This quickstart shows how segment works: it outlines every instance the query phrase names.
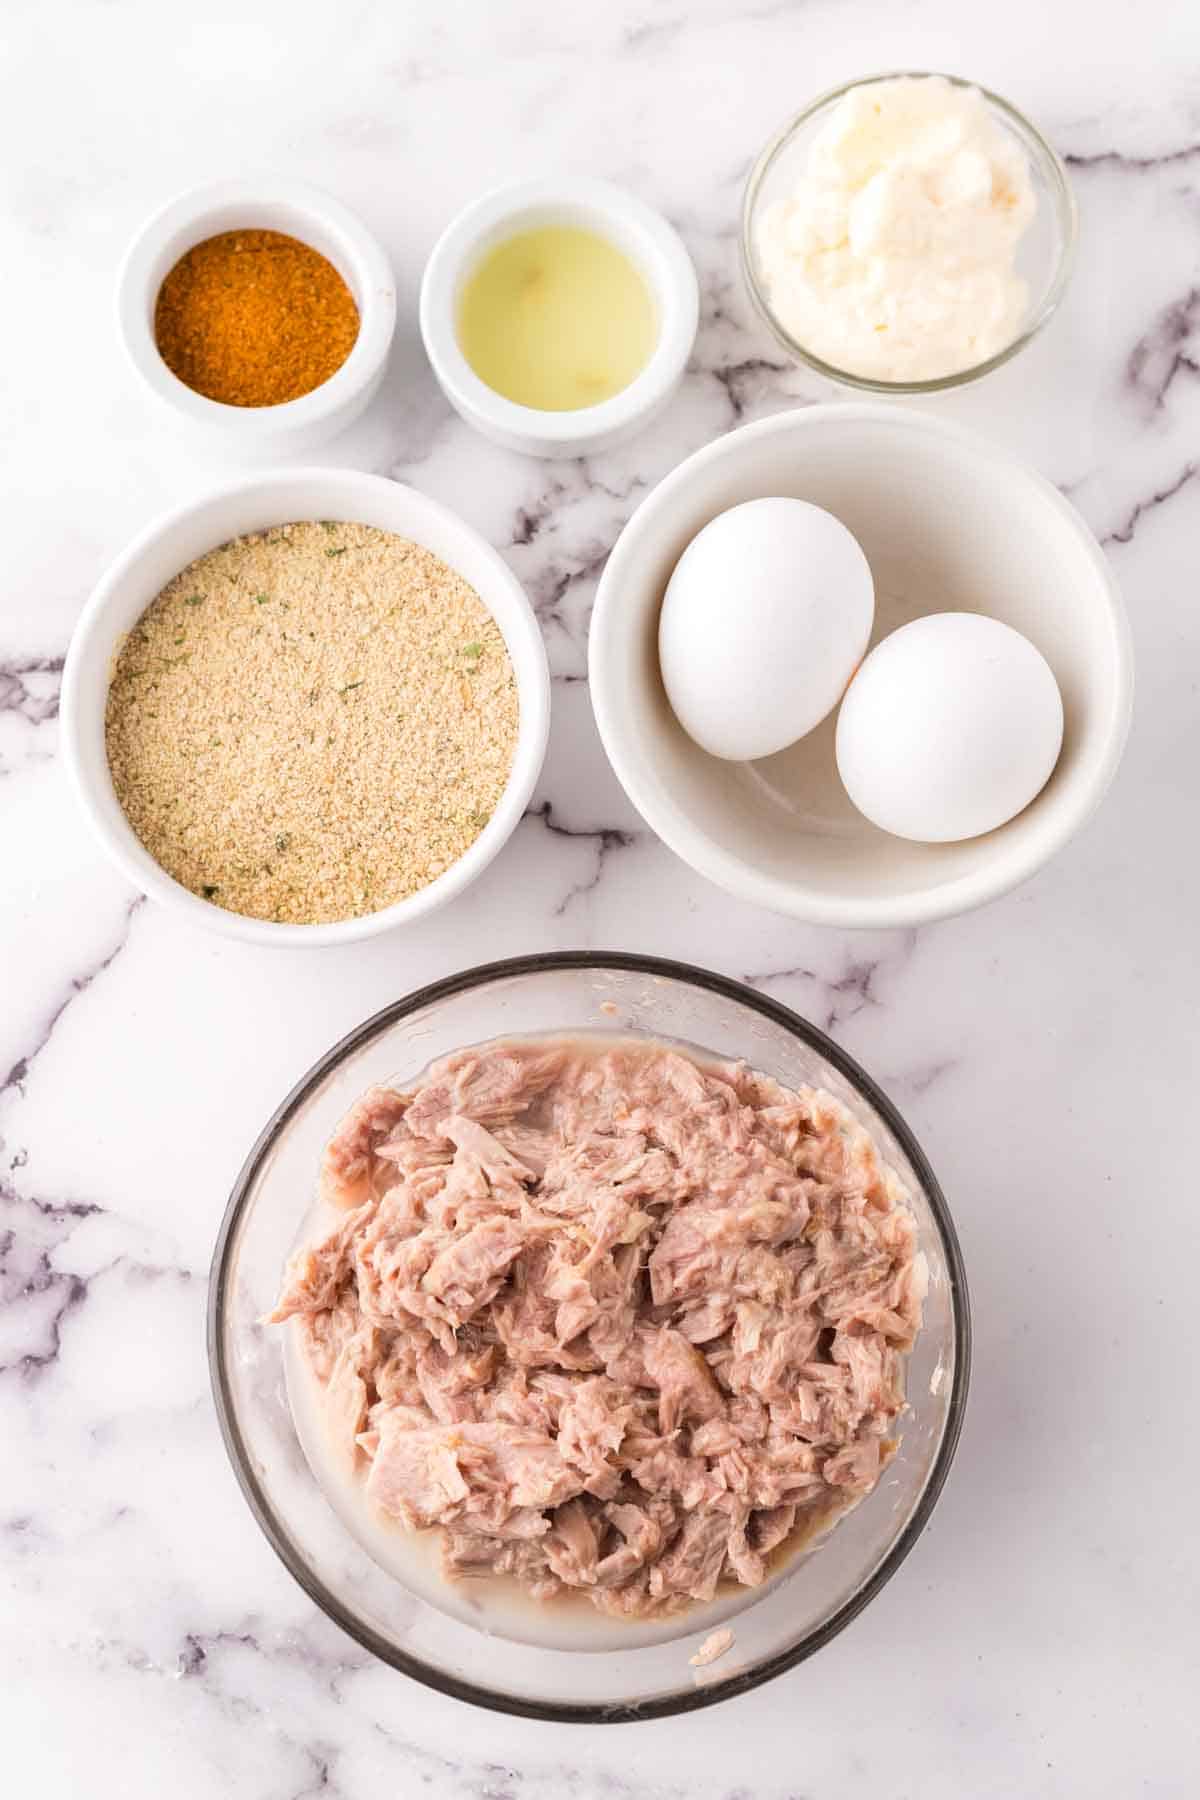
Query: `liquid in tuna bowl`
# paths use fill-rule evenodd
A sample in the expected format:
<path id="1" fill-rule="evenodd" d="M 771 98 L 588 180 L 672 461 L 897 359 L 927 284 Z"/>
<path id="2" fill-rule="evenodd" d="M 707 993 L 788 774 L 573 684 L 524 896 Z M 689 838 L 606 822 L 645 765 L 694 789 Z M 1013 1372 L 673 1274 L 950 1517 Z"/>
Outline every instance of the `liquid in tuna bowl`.
<path id="1" fill-rule="evenodd" d="M 342 1515 L 351 1490 L 368 1550 L 388 1536 L 438 1548 L 443 1583 L 502 1578 L 514 1595 L 552 1613 L 573 1596 L 619 1621 L 654 1623 L 757 1588 L 873 1490 L 896 1447 L 906 1358 L 919 1330 L 927 1275 L 905 1189 L 843 1106 L 821 1090 L 792 1091 L 741 1063 L 720 1062 L 665 1043 L 598 1034 L 497 1041 L 446 1056 L 408 1087 L 373 1087 L 343 1121 L 322 1159 L 318 1216 L 288 1266 L 271 1324 L 292 1320 L 292 1409 L 315 1475 Z M 316 1396 L 326 1453 L 314 1454 L 309 1401 Z"/>

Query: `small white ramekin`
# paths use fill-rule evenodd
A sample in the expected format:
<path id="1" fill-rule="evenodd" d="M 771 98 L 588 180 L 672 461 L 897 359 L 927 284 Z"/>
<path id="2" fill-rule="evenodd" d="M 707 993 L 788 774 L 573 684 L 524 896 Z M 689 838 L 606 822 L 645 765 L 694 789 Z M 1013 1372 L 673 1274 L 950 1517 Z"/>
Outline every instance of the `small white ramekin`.
<path id="1" fill-rule="evenodd" d="M 118 325 L 132 363 L 153 394 L 186 423 L 251 456 L 309 450 L 337 435 L 364 411 L 380 385 L 394 333 L 396 310 L 395 278 L 385 251 L 353 213 L 322 191 L 302 183 L 241 179 L 217 182 L 192 189 L 171 202 L 148 222 L 131 245 L 119 277 L 117 295 Z M 291 235 L 325 256 L 344 278 L 360 312 L 360 333 L 346 361 L 326 382 L 296 400 L 265 407 L 240 407 L 214 401 L 192 390 L 169 369 L 156 346 L 154 324 L 157 295 L 165 276 L 187 251 L 215 234 L 240 229 L 268 229 Z"/>
<path id="2" fill-rule="evenodd" d="M 550 716 L 550 681 L 542 636 L 527 597 L 500 554 L 449 509 L 406 486 L 355 470 L 305 469 L 267 473 L 222 488 L 154 523 L 131 544 L 102 579 L 86 604 L 72 638 L 64 673 L 61 707 L 64 760 L 83 810 L 102 848 L 128 880 L 184 922 L 265 946 L 310 947 L 352 943 L 411 921 L 456 896 L 484 870 L 517 826 L 528 804 L 545 755 Z M 310 519 L 363 523 L 407 537 L 443 559 L 472 585 L 500 628 L 513 666 L 519 701 L 518 740 L 507 784 L 489 823 L 461 857 L 429 885 L 392 906 L 352 919 L 325 924 L 285 924 L 244 916 L 211 904 L 177 883 L 146 850 L 130 826 L 114 791 L 105 748 L 105 713 L 113 662 L 122 640 L 163 587 L 195 558 L 235 537 L 276 525 Z"/>
<path id="3" fill-rule="evenodd" d="M 420 300 L 420 323 L 427 354 L 446 397 L 464 419 L 489 438 L 507 448 L 542 457 L 572 457 L 609 448 L 634 435 L 665 405 L 680 381 L 692 349 L 698 324 L 699 300 L 695 270 L 679 235 L 661 215 L 637 198 L 602 180 L 544 180 L 500 188 L 470 205 L 452 221 L 432 251 L 424 272 Z M 651 289 L 659 318 L 656 346 L 642 372 L 622 391 L 597 405 L 564 411 L 547 411 L 519 405 L 494 391 L 471 369 L 458 342 L 457 317 L 463 282 L 489 250 L 515 233 L 552 225 L 577 226 L 605 237 L 631 259 Z"/>

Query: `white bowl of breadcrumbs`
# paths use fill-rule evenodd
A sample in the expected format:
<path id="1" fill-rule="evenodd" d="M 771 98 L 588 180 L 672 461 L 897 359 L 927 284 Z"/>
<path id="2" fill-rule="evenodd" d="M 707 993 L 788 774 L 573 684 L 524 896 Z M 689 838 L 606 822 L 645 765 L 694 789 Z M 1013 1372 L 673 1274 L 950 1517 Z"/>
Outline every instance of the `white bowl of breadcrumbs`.
<path id="1" fill-rule="evenodd" d="M 62 716 L 65 759 L 84 810 L 108 856 L 144 893 L 200 926 L 254 942 L 313 946 L 351 942 L 393 928 L 453 898 L 483 871 L 523 817 L 542 765 L 549 727 L 550 683 L 542 636 L 523 589 L 498 553 L 445 507 L 393 481 L 344 469 L 269 473 L 213 493 L 153 525 L 129 547 L 90 596 L 73 638 L 64 672 Z"/>

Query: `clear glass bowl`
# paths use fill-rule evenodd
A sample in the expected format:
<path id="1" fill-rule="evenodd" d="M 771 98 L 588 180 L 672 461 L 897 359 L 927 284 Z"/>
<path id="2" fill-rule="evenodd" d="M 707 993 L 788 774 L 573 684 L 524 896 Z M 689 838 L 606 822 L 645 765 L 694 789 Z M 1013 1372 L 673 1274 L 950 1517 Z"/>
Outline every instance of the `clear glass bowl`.
<path id="1" fill-rule="evenodd" d="M 954 1229 L 938 1184 L 910 1130 L 870 1078 L 822 1033 L 773 1000 L 712 973 L 657 959 L 616 954 L 563 953 L 494 964 L 449 977 L 381 1011 L 333 1048 L 294 1089 L 265 1127 L 235 1185 L 215 1250 L 209 1305 L 209 1352 L 217 1412 L 237 1478 L 264 1533 L 294 1577 L 327 1615 L 376 1656 L 431 1687 L 496 1710 L 545 1719 L 598 1723 L 670 1715 L 743 1692 L 792 1666 L 828 1641 L 861 1610 L 897 1568 L 927 1521 L 945 1479 L 958 1438 L 968 1382 L 969 1318 L 965 1279 Z M 730 1618 L 736 1642 L 721 1660 L 701 1670 L 688 1664 L 701 1634 L 684 1619 L 681 1636 L 629 1650 L 547 1650 L 491 1633 L 424 1602 L 370 1558 L 324 1498 L 300 1447 L 285 1392 L 282 1334 L 259 1323 L 273 1303 L 284 1262 L 314 1195 L 319 1155 L 342 1115 L 372 1082 L 415 1075 L 437 1055 L 496 1035 L 599 1028 L 671 1039 L 745 1061 L 789 1085 L 823 1085 L 859 1119 L 907 1187 L 931 1275 L 924 1324 L 908 1365 L 908 1402 L 899 1449 L 872 1495 Z"/>
<path id="2" fill-rule="evenodd" d="M 1017 335 L 1000 351 L 978 364 L 929 380 L 892 382 L 856 374 L 829 364 L 798 342 L 779 321 L 771 306 L 759 268 L 756 247 L 760 219 L 764 209 L 791 194 L 806 163 L 811 144 L 833 109 L 850 90 L 905 76 L 922 77 L 929 71 L 893 71 L 851 81 L 817 98 L 772 138 L 751 169 L 743 201 L 741 228 L 741 261 L 746 284 L 759 312 L 787 353 L 826 378 L 856 389 L 895 395 L 934 393 L 970 383 L 1008 361 L 1033 339 L 1054 313 L 1066 289 L 1074 261 L 1078 224 L 1075 200 L 1064 165 L 1051 146 L 1025 117 L 1006 101 L 977 84 L 952 76 L 943 77 L 958 88 L 978 88 L 1000 130 L 1019 143 L 1028 163 L 1037 205 L 1036 215 L 1019 246 L 1015 268 L 1028 284 L 1030 298 L 1025 321 Z"/>

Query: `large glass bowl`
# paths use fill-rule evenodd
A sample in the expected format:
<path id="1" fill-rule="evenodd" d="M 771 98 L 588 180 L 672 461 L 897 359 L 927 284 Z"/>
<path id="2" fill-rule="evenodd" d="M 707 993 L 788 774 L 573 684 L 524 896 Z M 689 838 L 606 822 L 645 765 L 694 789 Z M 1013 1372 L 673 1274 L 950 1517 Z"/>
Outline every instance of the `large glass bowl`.
<path id="1" fill-rule="evenodd" d="M 954 76 L 944 77 L 956 88 L 977 88 L 1001 134 L 1018 142 L 1028 165 L 1038 210 L 1018 248 L 1015 267 L 1028 285 L 1029 299 L 1024 320 L 1012 340 L 989 358 L 936 378 L 895 382 L 852 372 L 826 362 L 790 333 L 774 312 L 760 267 L 756 241 L 764 210 L 793 193 L 814 140 L 844 96 L 851 90 L 904 76 L 922 78 L 928 71 L 892 71 L 851 81 L 816 98 L 772 137 L 752 166 L 744 195 L 741 225 L 741 257 L 743 273 L 754 304 L 787 354 L 822 375 L 847 387 L 890 395 L 935 393 L 970 383 L 1010 360 L 1041 330 L 1059 306 L 1074 264 L 1077 233 L 1077 209 L 1064 164 L 1037 128 L 1006 100 L 978 85 Z"/>
<path id="2" fill-rule="evenodd" d="M 261 1528 L 294 1577 L 327 1615 L 379 1658 L 432 1687 L 492 1709 L 546 1719 L 600 1723 L 654 1717 L 707 1705 L 761 1683 L 810 1655 L 852 1619 L 895 1572 L 927 1521 L 947 1473 L 959 1433 L 968 1380 L 969 1322 L 966 1284 L 953 1225 L 934 1175 L 904 1121 L 870 1078 L 823 1034 L 778 1003 L 720 976 L 655 958 L 565 952 L 488 965 L 438 982 L 382 1010 L 333 1048 L 294 1089 L 266 1126 L 237 1180 L 217 1242 L 210 1289 L 209 1350 L 217 1412 L 237 1477 Z M 318 1160 L 339 1119 L 369 1084 L 416 1074 L 437 1055 L 499 1035 L 598 1029 L 671 1039 L 744 1061 L 791 1086 L 820 1085 L 833 1093 L 861 1122 L 909 1191 L 930 1275 L 925 1322 L 908 1365 L 908 1401 L 899 1450 L 872 1494 L 731 1619 L 734 1647 L 706 1669 L 690 1666 L 699 1632 L 620 1651 L 548 1650 L 500 1637 L 427 1604 L 373 1562 L 325 1500 L 298 1442 L 285 1391 L 282 1333 L 259 1323 L 276 1296 L 282 1268 L 314 1195 Z"/>

